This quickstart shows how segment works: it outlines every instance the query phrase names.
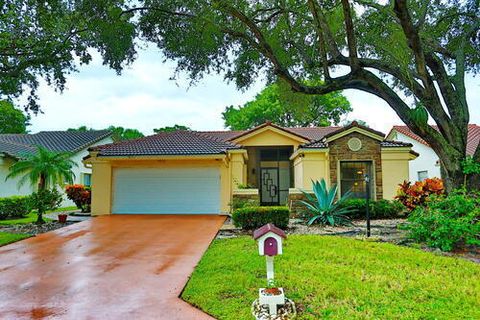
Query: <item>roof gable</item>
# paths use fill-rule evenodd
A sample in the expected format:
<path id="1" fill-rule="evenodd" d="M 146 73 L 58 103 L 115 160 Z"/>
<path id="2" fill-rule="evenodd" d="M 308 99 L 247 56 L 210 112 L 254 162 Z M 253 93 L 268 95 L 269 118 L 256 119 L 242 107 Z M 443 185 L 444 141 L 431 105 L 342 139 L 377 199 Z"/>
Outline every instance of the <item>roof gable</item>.
<path id="1" fill-rule="evenodd" d="M 466 153 L 468 155 L 473 155 L 480 143 L 480 126 L 475 124 L 468 124 L 468 131 Z M 414 133 L 406 126 L 397 125 L 392 127 L 392 128 L 387 136 L 389 138 L 391 138 L 395 132 L 402 134 L 418 142 L 430 147 L 428 143 L 420 137 Z M 430 126 L 436 130 L 439 130 L 437 125 Z"/>
<path id="2" fill-rule="evenodd" d="M 356 132 L 374 139 L 379 141 L 383 141 L 385 136 L 384 133 L 377 131 L 365 126 L 358 124 L 355 120 L 349 125 L 344 127 L 336 131 L 332 132 L 324 136 L 326 142 L 330 142 L 350 134 Z"/>
<path id="3" fill-rule="evenodd" d="M 284 128 L 271 123 L 272 122 L 266 122 L 266 123 L 247 131 L 230 139 L 232 141 L 243 145 L 242 141 L 243 142 L 261 134 L 269 131 L 281 136 L 285 137 L 298 143 L 305 143 L 310 141 L 311 139 L 298 133 L 293 131 L 289 128 Z"/>

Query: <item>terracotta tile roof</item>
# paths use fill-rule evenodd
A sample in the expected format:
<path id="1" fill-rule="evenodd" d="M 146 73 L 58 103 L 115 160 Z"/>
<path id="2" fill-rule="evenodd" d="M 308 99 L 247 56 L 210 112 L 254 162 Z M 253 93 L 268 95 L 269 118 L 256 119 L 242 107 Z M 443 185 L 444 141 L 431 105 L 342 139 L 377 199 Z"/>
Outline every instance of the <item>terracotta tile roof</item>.
<path id="1" fill-rule="evenodd" d="M 467 146 L 466 151 L 467 155 L 473 155 L 480 143 L 480 126 L 475 124 L 469 124 L 468 127 Z M 419 142 L 428 146 L 428 143 L 421 138 L 410 130 L 407 126 L 395 125 L 397 126 L 393 126 L 389 134 L 394 130 L 411 138 Z M 438 130 L 438 126 L 431 126 L 435 129 Z"/>
<path id="2" fill-rule="evenodd" d="M 101 146 L 97 146 L 88 150 L 99 151 L 99 156 L 127 156 L 170 155 L 200 155 L 223 154 L 232 149 L 239 149 L 242 147 L 232 142 L 235 138 L 240 137 L 253 131 L 251 130 L 243 131 L 184 131 L 166 132 L 138 139 L 119 142 Z M 296 135 L 310 141 L 302 146 L 302 148 L 327 148 L 328 146 L 324 138 L 326 136 L 344 129 L 344 127 L 317 127 L 295 128 L 285 128 L 269 123 L 267 123 L 254 129 L 257 130 L 267 125 L 271 125 L 282 130 Z M 382 141 L 382 147 L 406 147 L 411 146 L 411 144 L 395 141 Z M 367 130 L 377 133 L 379 133 L 371 128 Z"/>
<path id="3" fill-rule="evenodd" d="M 164 132 L 141 138 L 132 140 L 128 140 L 106 145 L 98 146 L 88 149 L 92 151 L 99 151 L 99 156 L 130 156 L 169 155 L 202 155 L 223 154 L 232 149 L 240 149 L 239 145 L 214 137 L 202 132 L 180 130 L 172 132 Z"/>
<path id="4" fill-rule="evenodd" d="M 70 152 L 74 153 L 79 151 L 98 141 L 111 135 L 111 132 L 107 130 L 100 130 L 96 131 L 77 132 L 61 131 L 43 131 L 33 134 L 0 134 L 0 153 L 6 153 L 13 157 L 20 157 L 27 153 L 31 153 L 36 151 L 36 146 L 41 146 L 51 151 L 60 152 Z"/>

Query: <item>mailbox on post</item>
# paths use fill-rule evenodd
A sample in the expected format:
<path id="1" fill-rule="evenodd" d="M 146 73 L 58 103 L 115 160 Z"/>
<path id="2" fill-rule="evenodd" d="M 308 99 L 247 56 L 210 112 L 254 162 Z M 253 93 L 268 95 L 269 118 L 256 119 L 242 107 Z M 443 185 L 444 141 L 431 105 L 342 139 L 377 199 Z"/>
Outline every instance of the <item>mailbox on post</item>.
<path id="1" fill-rule="evenodd" d="M 258 243 L 259 254 L 266 257 L 267 280 L 268 286 L 274 285 L 274 256 L 279 255 L 283 253 L 283 240 L 287 238 L 285 232 L 272 224 L 267 224 L 253 232 L 253 237 Z M 270 315 L 277 316 L 277 309 L 278 305 L 285 305 L 285 296 L 283 288 L 259 288 L 259 301 L 260 305 L 268 305 Z"/>
<path id="2" fill-rule="evenodd" d="M 286 237 L 285 232 L 272 224 L 268 224 L 254 231 L 253 238 L 258 242 L 259 254 L 266 256 L 273 256 L 278 255 L 283 253 L 282 247 L 283 241 Z"/>

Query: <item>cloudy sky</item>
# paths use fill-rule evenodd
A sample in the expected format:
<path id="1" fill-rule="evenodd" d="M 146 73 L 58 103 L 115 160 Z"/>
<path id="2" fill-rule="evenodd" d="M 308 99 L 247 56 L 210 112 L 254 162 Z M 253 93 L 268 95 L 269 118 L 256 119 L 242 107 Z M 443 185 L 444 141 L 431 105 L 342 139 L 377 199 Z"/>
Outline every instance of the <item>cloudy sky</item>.
<path id="1" fill-rule="evenodd" d="M 152 134 L 152 129 L 177 124 L 186 125 L 196 130 L 220 130 L 224 128 L 221 113 L 227 105 L 239 105 L 252 99 L 265 85 L 261 80 L 245 92 L 238 91 L 234 84 L 227 84 L 220 75 L 208 75 L 195 86 L 190 86 L 186 77 L 176 80 L 171 80 L 175 65 L 171 62 L 164 63 L 161 54 L 153 48 L 140 52 L 138 59 L 119 76 L 102 64 L 97 57 L 90 65 L 81 67 L 79 72 L 68 76 L 67 88 L 62 94 L 44 85 L 40 87 L 39 97 L 44 113 L 32 117 L 30 131 L 35 132 L 43 130 L 62 130 L 83 125 L 99 129 L 112 125 L 138 129 L 146 134 Z M 401 124 L 400 120 L 385 102 L 369 94 L 354 90 L 348 90 L 343 92 L 351 102 L 353 110 L 346 118 L 364 120 L 374 129 L 386 132 L 395 124 Z M 480 123 L 480 77 L 467 77 L 467 92 L 471 113 L 471 123 Z"/>

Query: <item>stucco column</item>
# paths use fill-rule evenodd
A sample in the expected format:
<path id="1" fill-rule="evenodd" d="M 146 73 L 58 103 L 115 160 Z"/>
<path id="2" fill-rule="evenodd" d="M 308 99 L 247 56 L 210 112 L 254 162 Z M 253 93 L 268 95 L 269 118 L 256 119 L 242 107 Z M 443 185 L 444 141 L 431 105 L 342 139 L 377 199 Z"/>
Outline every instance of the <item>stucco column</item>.
<path id="1" fill-rule="evenodd" d="M 243 153 L 233 153 L 230 155 L 230 159 L 231 177 L 233 186 L 233 190 L 238 189 L 238 185 L 245 185 L 246 183 L 246 179 L 245 172 L 246 174 L 245 165 L 246 167 L 244 155 Z"/>
<path id="2" fill-rule="evenodd" d="M 112 170 L 110 162 L 92 162 L 92 195 L 91 212 L 93 216 L 104 215 L 111 214 L 111 205 L 112 183 Z"/>

